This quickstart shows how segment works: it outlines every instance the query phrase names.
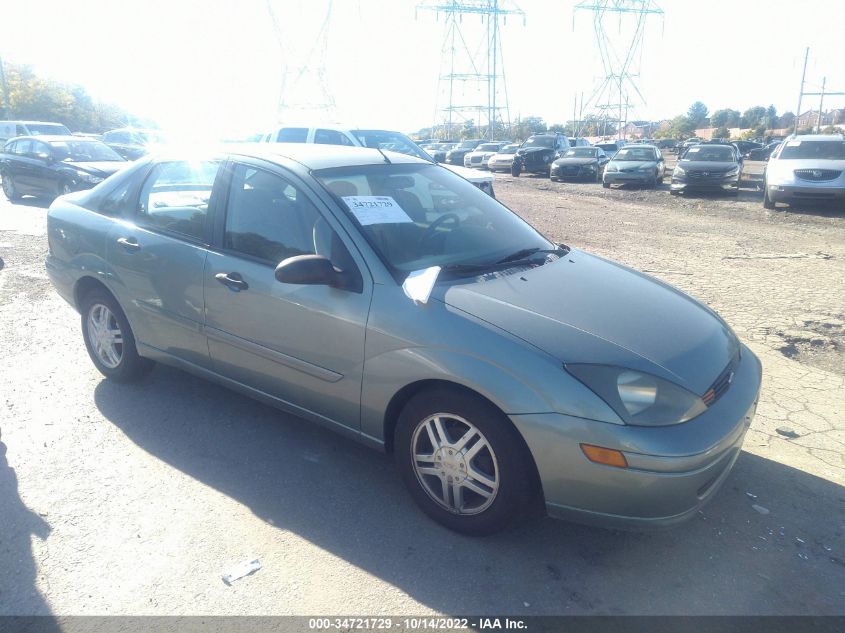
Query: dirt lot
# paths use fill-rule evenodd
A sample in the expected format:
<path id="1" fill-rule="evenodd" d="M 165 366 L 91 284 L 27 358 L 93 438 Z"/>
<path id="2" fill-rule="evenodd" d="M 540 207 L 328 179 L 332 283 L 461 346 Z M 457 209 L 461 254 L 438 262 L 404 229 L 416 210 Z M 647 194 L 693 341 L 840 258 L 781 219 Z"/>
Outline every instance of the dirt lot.
<path id="1" fill-rule="evenodd" d="M 388 459 L 274 410 L 174 370 L 158 367 L 142 385 L 120 386 L 104 382 L 85 356 L 76 314 L 53 293 L 43 271 L 46 211 L 41 205 L 0 203 L 0 429 L 0 614 L 460 614 L 845 614 L 845 210 L 818 208 L 765 212 L 753 178 L 738 198 L 673 198 L 666 190 L 604 189 L 595 184 L 554 184 L 542 178 L 500 176 L 496 184 L 499 198 L 552 238 L 620 261 L 674 284 L 718 310 L 764 362 L 764 384 L 759 409 L 743 453 L 725 487 L 695 520 L 673 530 L 648 534 L 608 531 L 545 520 L 487 539 L 467 539 L 427 521 L 406 496 Z M 220 579 L 232 564 L 255 558 L 264 568 L 228 587 Z M 799 437 L 790 439 L 778 434 L 777 427 L 791 427 Z"/>

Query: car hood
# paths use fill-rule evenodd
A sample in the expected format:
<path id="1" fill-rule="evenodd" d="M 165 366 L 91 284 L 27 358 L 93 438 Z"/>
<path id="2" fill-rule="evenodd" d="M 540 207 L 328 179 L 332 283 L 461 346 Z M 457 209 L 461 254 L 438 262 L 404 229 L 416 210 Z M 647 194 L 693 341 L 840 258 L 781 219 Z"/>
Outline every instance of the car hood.
<path id="1" fill-rule="evenodd" d="M 517 149 L 517 154 L 520 155 L 534 154 L 537 153 L 549 152 L 553 153 L 555 151 L 553 148 L 539 147 L 528 147 L 524 148 Z"/>
<path id="2" fill-rule="evenodd" d="M 588 363 L 621 366 L 650 373 L 671 381 L 699 395 L 703 394 L 739 351 L 739 342 L 729 327 L 712 311 L 671 286 L 613 262 L 573 249 L 569 254 L 553 262 L 518 273 L 498 276 L 491 280 L 440 286 L 434 296 L 453 308 L 463 311 L 506 331 L 554 357 L 562 363 Z"/>
<path id="3" fill-rule="evenodd" d="M 608 166 L 612 165 L 623 171 L 630 171 L 645 167 L 654 167 L 658 164 L 656 160 L 640 161 L 629 161 L 611 160 L 608 164 Z"/>
<path id="4" fill-rule="evenodd" d="M 99 162 L 83 162 L 65 163 L 79 171 L 83 171 L 95 176 L 102 177 L 107 177 L 129 164 L 125 161 L 103 161 Z"/>
<path id="5" fill-rule="evenodd" d="M 459 166 L 441 163 L 440 166 L 451 171 L 456 174 L 471 182 L 485 182 L 494 180 L 494 176 L 490 173 L 486 173 L 476 170 Z"/>
<path id="6" fill-rule="evenodd" d="M 685 170 L 696 170 L 707 171 L 717 173 L 721 173 L 729 171 L 738 167 L 738 163 L 731 161 L 706 161 L 685 160 L 678 162 L 678 166 Z"/>
<path id="7" fill-rule="evenodd" d="M 568 157 L 566 158 L 561 158 L 554 161 L 554 164 L 559 165 L 585 165 L 597 163 L 597 159 L 588 157 Z"/>

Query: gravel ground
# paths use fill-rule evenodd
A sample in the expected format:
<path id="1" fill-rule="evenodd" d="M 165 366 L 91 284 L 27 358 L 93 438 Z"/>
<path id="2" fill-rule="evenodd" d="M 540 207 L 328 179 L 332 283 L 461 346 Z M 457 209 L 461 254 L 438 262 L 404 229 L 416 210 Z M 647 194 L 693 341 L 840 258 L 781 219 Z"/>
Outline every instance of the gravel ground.
<path id="1" fill-rule="evenodd" d="M 35 201 L 14 205 L 0 201 L 0 429 L 0 614 L 415 614 L 438 613 L 579 614 L 845 614 L 845 292 L 845 210 L 813 208 L 764 212 L 753 178 L 737 198 L 671 198 L 665 190 L 604 189 L 594 184 L 555 184 L 537 177 L 496 177 L 499 198 L 552 238 L 623 262 L 676 285 L 719 311 L 764 362 L 764 384 L 758 413 L 734 471 L 719 495 L 693 521 L 676 529 L 653 533 L 616 532 L 542 520 L 487 539 L 467 539 L 425 520 L 405 494 L 388 458 L 179 371 L 159 367 L 141 384 L 121 387 L 102 380 L 87 358 L 79 331 L 78 316 L 54 294 L 43 272 L 46 210 Z M 260 558 L 262 570 L 227 587 L 220 578 L 234 563 Z M 800 435 L 789 440 L 776 432 L 786 425 Z"/>

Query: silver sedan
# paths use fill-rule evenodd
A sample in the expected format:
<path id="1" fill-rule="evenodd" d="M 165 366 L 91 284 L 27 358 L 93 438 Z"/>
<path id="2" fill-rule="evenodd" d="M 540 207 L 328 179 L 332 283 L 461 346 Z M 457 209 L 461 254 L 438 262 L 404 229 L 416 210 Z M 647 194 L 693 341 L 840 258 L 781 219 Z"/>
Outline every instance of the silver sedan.
<path id="1" fill-rule="evenodd" d="M 491 533 L 540 506 L 553 516 L 611 526 L 671 525 L 694 515 L 727 478 L 754 413 L 761 381 L 761 363 L 714 312 L 668 285 L 578 249 L 551 242 L 494 199 L 445 168 L 409 156 L 373 149 L 280 144 L 226 148 L 215 154 L 145 157 L 91 190 L 59 197 L 49 210 L 47 271 L 57 291 L 81 313 L 82 335 L 94 366 L 111 381 L 136 380 L 158 362 L 182 368 L 394 455 L 400 475 L 423 512 L 449 528 L 471 534 Z"/>

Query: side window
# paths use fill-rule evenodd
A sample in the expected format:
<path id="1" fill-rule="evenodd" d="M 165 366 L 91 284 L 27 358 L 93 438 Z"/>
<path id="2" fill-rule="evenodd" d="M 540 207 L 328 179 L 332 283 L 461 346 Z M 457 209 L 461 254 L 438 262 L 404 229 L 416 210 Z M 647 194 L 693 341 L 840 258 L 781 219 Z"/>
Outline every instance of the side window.
<path id="1" fill-rule="evenodd" d="M 13 142 L 6 143 L 4 147 L 4 153 L 12 154 L 15 153 L 15 146 L 16 146 L 18 142 L 17 141 L 13 141 Z"/>
<path id="2" fill-rule="evenodd" d="M 26 129 L 23 125 L 18 124 L 17 126 L 16 124 L 16 135 L 19 136 L 23 136 L 28 135 L 28 131 Z"/>
<path id="3" fill-rule="evenodd" d="M 307 196 L 281 176 L 245 165 L 235 165 L 226 214 L 224 248 L 266 261 L 274 265 L 289 257 L 307 254 L 320 254 L 331 258 L 331 249 L 334 233 Z"/>
<path id="4" fill-rule="evenodd" d="M 219 163 L 214 161 L 175 161 L 158 164 L 149 175 L 142 189 L 139 202 L 138 216 L 141 223 L 151 227 L 177 233 L 195 239 L 204 239 L 209 202 Z"/>
<path id="5" fill-rule="evenodd" d="M 314 142 L 318 144 L 341 145 L 352 146 L 353 144 L 346 135 L 340 132 L 332 130 L 318 129 L 315 133 Z"/>
<path id="6" fill-rule="evenodd" d="M 281 128 L 276 137 L 276 142 L 305 143 L 307 139 L 308 128 Z"/>
<path id="7" fill-rule="evenodd" d="M 32 146 L 33 142 L 30 140 L 21 140 L 16 143 L 15 154 L 20 155 L 26 155 L 30 153 Z"/>
<path id="8" fill-rule="evenodd" d="M 33 141 L 31 152 L 33 157 L 39 157 L 44 154 L 51 155 L 52 153 L 49 146 L 45 143 L 38 141 Z"/>

